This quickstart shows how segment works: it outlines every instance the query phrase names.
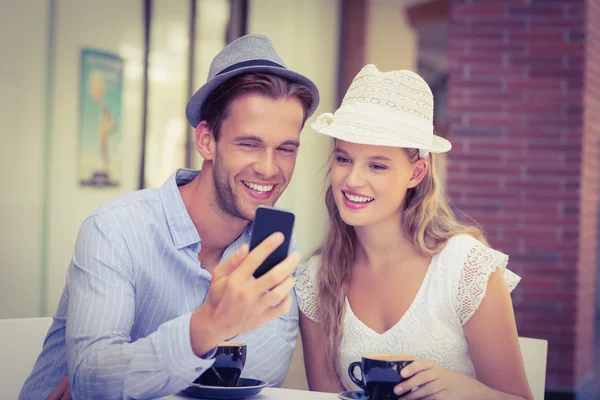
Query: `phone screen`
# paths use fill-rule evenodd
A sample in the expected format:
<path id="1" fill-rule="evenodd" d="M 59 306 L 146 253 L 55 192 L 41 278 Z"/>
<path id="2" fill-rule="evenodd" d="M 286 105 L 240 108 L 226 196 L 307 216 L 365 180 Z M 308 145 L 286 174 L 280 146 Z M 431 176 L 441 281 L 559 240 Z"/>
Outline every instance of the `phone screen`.
<path id="1" fill-rule="evenodd" d="M 250 244 L 250 252 L 270 235 L 276 232 L 281 232 L 285 238 L 282 244 L 270 254 L 254 273 L 254 278 L 259 278 L 285 259 L 288 255 L 295 217 L 293 213 L 272 207 L 261 206 L 257 209 L 252 232 Z"/>

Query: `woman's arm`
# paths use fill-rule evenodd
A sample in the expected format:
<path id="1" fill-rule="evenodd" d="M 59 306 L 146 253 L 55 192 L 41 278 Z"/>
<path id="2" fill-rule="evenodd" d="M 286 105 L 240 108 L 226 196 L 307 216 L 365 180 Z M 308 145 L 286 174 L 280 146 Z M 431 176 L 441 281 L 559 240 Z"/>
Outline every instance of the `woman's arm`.
<path id="1" fill-rule="evenodd" d="M 464 325 L 465 334 L 470 348 L 477 380 L 461 374 L 447 370 L 428 360 L 417 360 L 403 369 L 400 374 L 407 379 L 395 388 L 396 394 L 407 400 L 417 400 L 434 398 L 441 400 L 529 400 L 533 399 L 526 377 L 519 345 L 513 309 L 508 289 L 500 271 L 496 270 L 489 277 L 486 294 L 476 311 Z"/>
<path id="2" fill-rule="evenodd" d="M 325 350 L 318 325 L 307 317 L 301 312 L 300 315 L 300 329 L 302 340 L 305 367 L 308 384 L 311 391 L 339 393 L 345 390 L 338 377 L 332 377 L 327 374 L 325 366 Z"/>
<path id="3" fill-rule="evenodd" d="M 533 399 L 532 395 L 526 376 L 521 353 L 512 303 L 509 292 L 500 270 L 496 270 L 489 277 L 486 294 L 474 315 L 467 322 L 464 327 L 467 340 L 469 345 L 476 374 L 478 380 L 491 390 L 485 398 L 493 399 L 515 398 L 511 396 L 506 397 L 500 394 L 514 395 L 524 399 Z"/>

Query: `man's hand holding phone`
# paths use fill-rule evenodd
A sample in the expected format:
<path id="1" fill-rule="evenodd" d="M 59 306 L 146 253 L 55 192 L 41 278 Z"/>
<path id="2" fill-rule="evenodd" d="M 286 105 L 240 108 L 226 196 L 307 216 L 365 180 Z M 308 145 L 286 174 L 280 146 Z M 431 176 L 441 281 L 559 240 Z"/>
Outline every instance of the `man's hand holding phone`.
<path id="1" fill-rule="evenodd" d="M 293 272 L 300 261 L 299 253 L 294 252 L 259 278 L 255 278 L 253 274 L 267 258 L 272 253 L 283 243 L 285 238 L 282 233 L 278 232 L 271 235 L 249 252 L 248 246 L 244 245 L 224 263 L 215 268 L 207 299 L 205 303 L 193 313 L 190 324 L 192 348 L 197 356 L 203 356 L 221 342 L 240 334 L 255 330 L 270 320 L 281 317 L 289 311 L 292 301 L 290 293 L 294 285 Z"/>

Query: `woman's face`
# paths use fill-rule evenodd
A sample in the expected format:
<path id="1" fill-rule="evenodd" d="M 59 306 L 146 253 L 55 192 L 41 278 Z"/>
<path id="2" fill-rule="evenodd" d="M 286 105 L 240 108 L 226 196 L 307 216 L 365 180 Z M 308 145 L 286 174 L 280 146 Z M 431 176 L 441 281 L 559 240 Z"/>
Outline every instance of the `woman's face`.
<path id="1" fill-rule="evenodd" d="M 408 189 L 417 185 L 423 179 L 427 166 L 426 160 L 410 161 L 405 150 L 401 148 L 381 146 L 357 144 L 340 140 L 336 140 L 331 162 L 330 179 L 336 203 L 343 221 L 347 224 L 355 227 L 376 224 L 391 218 L 395 218 L 399 221 L 402 213 L 404 199 Z"/>

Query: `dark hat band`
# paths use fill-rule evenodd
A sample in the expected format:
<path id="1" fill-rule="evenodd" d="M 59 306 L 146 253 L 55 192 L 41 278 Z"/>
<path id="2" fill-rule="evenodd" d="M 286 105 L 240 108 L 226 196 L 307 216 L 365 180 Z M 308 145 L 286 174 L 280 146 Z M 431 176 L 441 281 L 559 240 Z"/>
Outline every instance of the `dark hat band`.
<path id="1" fill-rule="evenodd" d="M 216 76 L 238 69 L 247 67 L 256 66 L 269 66 L 274 67 L 285 68 L 284 66 L 274 62 L 268 60 L 259 59 L 255 60 L 250 60 L 237 63 L 232 65 L 228 67 L 216 74 Z"/>

